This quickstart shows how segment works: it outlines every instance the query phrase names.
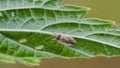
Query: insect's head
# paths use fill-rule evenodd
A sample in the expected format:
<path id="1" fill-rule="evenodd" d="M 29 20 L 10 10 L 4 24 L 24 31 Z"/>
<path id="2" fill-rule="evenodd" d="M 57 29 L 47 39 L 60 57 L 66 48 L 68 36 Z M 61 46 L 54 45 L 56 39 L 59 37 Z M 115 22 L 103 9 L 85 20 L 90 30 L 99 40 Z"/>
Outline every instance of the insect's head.
<path id="1" fill-rule="evenodd" d="M 61 34 L 56 34 L 56 39 L 59 40 L 61 36 Z"/>

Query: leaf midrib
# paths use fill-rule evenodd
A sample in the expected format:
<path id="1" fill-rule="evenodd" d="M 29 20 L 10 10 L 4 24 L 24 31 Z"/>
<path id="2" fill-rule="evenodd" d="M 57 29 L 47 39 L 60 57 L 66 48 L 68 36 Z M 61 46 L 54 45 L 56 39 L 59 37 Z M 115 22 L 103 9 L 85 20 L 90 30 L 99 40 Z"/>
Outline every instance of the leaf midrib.
<path id="1" fill-rule="evenodd" d="M 54 35 L 53 34 L 52 32 L 45 31 L 35 30 L 21 29 L 0 29 L 0 31 L 4 31 L 13 32 L 31 32 L 45 34 L 50 35 Z M 120 46 L 115 46 L 117 45 L 112 44 L 102 41 L 96 39 L 88 38 L 84 36 L 80 36 L 70 35 L 71 37 L 78 38 L 90 41 L 99 43 L 105 45 L 111 46 L 116 48 L 120 48 Z"/>

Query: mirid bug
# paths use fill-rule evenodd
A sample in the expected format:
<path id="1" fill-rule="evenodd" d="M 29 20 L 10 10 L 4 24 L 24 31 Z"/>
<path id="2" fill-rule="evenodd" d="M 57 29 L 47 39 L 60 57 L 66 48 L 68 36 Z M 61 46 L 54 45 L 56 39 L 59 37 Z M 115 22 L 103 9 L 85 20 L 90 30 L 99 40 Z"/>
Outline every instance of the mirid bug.
<path id="1" fill-rule="evenodd" d="M 61 43 L 66 44 L 68 44 L 70 46 L 76 45 L 77 43 L 75 39 L 68 35 L 60 33 L 56 34 L 56 40 Z"/>

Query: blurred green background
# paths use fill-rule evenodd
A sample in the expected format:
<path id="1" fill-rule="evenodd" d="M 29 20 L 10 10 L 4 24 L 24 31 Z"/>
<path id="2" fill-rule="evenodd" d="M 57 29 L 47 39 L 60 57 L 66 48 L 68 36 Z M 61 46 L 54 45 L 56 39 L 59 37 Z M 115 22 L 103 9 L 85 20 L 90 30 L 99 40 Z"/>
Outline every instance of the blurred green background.
<path id="1" fill-rule="evenodd" d="M 0 68 L 120 68 L 120 58 L 118 57 L 110 58 L 100 57 L 95 57 L 97 58 L 80 59 L 70 59 L 70 60 L 58 58 L 47 59 L 43 59 L 41 64 L 40 66 L 32 67 L 28 67 L 24 65 L 19 63 L 15 64 L 10 64 L 0 63 Z M 88 13 L 86 17 L 95 17 L 104 19 L 108 19 L 118 22 L 120 22 L 120 14 L 119 16 L 120 8 L 120 0 L 64 0 L 63 4 L 76 4 L 74 5 L 84 6 L 92 8 L 90 12 Z"/>

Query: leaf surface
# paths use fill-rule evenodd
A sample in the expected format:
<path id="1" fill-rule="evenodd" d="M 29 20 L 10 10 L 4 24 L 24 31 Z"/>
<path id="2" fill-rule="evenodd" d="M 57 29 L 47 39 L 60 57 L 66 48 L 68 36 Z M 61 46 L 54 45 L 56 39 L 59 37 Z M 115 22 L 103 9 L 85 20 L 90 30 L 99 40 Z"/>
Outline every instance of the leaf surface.
<path id="1" fill-rule="evenodd" d="M 113 21 L 100 19 L 98 18 L 83 18 L 89 10 L 89 8 L 85 7 L 81 7 L 73 5 L 67 5 L 61 6 L 61 0 L 10 0 L 0 0 L 0 51 L 0 60 L 1 62 L 14 63 L 14 59 L 22 63 L 30 66 L 37 65 L 38 65 L 39 59 L 46 58 L 58 57 L 67 58 L 86 58 L 100 56 L 108 56 L 106 57 L 119 56 L 120 54 L 120 42 L 119 44 L 120 38 L 120 33 L 119 29 L 115 29 L 113 28 L 115 23 Z M 52 36 L 57 33 L 64 33 L 74 38 L 77 42 L 77 44 L 73 46 L 69 46 L 60 43 Z"/>

